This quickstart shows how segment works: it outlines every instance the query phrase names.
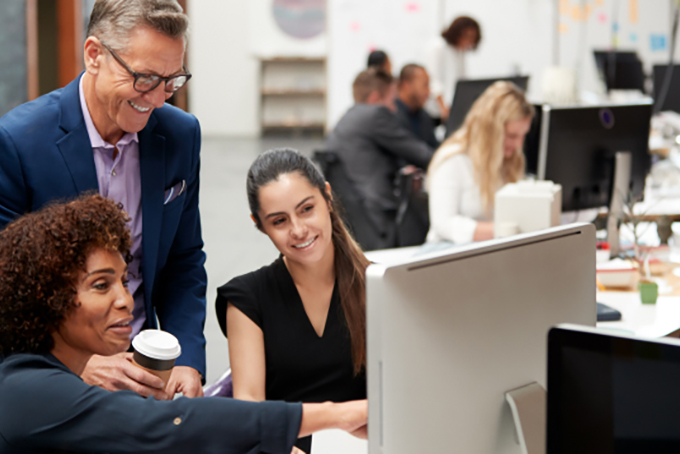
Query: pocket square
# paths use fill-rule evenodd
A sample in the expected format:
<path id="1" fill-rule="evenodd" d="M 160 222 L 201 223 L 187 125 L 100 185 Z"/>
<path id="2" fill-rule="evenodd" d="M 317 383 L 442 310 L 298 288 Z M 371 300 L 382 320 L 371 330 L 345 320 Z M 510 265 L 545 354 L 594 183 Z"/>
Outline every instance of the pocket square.
<path id="1" fill-rule="evenodd" d="M 170 188 L 165 190 L 164 197 L 164 206 L 171 202 L 182 194 L 186 189 L 186 180 L 182 180 Z"/>

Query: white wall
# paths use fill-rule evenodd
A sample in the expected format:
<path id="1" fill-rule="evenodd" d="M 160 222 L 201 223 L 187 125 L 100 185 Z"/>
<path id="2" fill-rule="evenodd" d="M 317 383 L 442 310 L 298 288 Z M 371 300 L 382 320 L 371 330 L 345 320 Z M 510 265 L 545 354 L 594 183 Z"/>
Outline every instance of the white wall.
<path id="1" fill-rule="evenodd" d="M 668 49 L 651 49 L 651 35 L 665 35 L 667 44 L 670 27 L 670 0 L 413 0 L 405 1 L 383 0 L 328 0 L 329 30 L 329 130 L 352 104 L 351 85 L 354 78 L 365 66 L 366 57 L 373 48 L 385 49 L 392 60 L 395 74 L 407 62 L 423 63 L 423 50 L 429 40 L 436 38 L 443 28 L 459 15 L 470 15 L 480 22 L 483 38 L 478 50 L 467 57 L 466 65 L 469 78 L 479 78 L 511 75 L 517 70 L 531 76 L 529 93 L 532 98 L 539 98 L 543 70 L 554 63 L 554 37 L 558 36 L 560 64 L 578 69 L 580 90 L 596 91 L 599 85 L 592 54 L 593 48 L 608 48 L 611 44 L 612 17 L 616 16 L 619 24 L 619 49 L 636 50 L 650 71 L 652 63 L 665 63 L 668 58 Z M 562 31 L 557 35 L 555 13 L 559 15 Z M 631 6 L 637 6 L 637 19 L 631 18 Z M 584 15 L 575 14 L 576 9 Z M 618 14 L 614 14 L 618 4 Z"/>
<path id="2" fill-rule="evenodd" d="M 259 57 L 284 56 L 328 56 L 328 127 L 332 127 L 352 103 L 351 84 L 356 74 L 364 68 L 367 55 L 374 48 L 384 48 L 391 56 L 395 72 L 405 63 L 422 61 L 422 50 L 428 41 L 437 37 L 442 28 L 458 15 L 467 14 L 476 18 L 482 25 L 483 40 L 478 51 L 470 54 L 467 61 L 469 77 L 491 77 L 511 74 L 517 69 L 532 76 L 529 92 L 534 98 L 539 94 L 543 70 L 554 60 L 555 12 L 559 13 L 562 31 L 559 35 L 560 64 L 579 69 L 580 89 L 597 91 L 598 83 L 592 56 L 593 47 L 606 48 L 611 45 L 611 30 L 615 7 L 618 2 L 619 48 L 637 50 L 650 71 L 652 63 L 664 63 L 668 57 L 668 50 L 652 50 L 649 39 L 652 34 L 669 36 L 671 0 L 372 0 L 328 0 L 327 15 L 328 33 L 306 40 L 292 39 L 279 30 L 272 16 L 272 0 L 193 0 L 189 5 L 192 29 L 189 45 L 189 62 L 194 78 L 191 82 L 190 109 L 200 119 L 205 135 L 255 136 L 259 134 Z M 574 8 L 589 7 L 589 13 L 580 20 L 574 17 Z M 637 3 L 638 21 L 631 20 L 629 7 Z"/>
<path id="3" fill-rule="evenodd" d="M 189 42 L 189 67 L 193 75 L 189 97 L 190 111 L 200 120 L 204 135 L 216 135 L 254 137 L 260 134 L 260 67 L 259 58 L 281 56 L 326 57 L 326 33 L 313 38 L 303 40 L 289 37 L 280 30 L 274 20 L 272 12 L 272 0 L 194 0 L 189 2 L 188 11 L 191 22 L 191 34 Z"/>
<path id="4" fill-rule="evenodd" d="M 191 22 L 191 33 L 188 46 L 189 68 L 193 75 L 189 96 L 190 111 L 199 119 L 204 135 L 254 136 L 259 134 L 258 112 L 259 108 L 258 82 L 259 74 L 259 63 L 251 54 L 248 43 L 249 29 L 249 2 L 237 0 L 197 0 L 189 2 L 188 11 Z"/>

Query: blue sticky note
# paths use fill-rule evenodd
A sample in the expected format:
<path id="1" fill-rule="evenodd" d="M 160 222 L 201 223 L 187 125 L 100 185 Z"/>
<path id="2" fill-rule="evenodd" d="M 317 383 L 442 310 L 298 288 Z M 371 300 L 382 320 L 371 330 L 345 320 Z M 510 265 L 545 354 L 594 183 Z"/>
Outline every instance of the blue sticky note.
<path id="1" fill-rule="evenodd" d="M 629 38 L 631 42 L 636 42 L 638 41 L 638 37 L 637 33 L 633 32 L 631 32 Z"/>
<path id="2" fill-rule="evenodd" d="M 650 45 L 651 51 L 662 51 L 667 50 L 667 42 L 666 35 L 660 34 L 650 34 Z"/>

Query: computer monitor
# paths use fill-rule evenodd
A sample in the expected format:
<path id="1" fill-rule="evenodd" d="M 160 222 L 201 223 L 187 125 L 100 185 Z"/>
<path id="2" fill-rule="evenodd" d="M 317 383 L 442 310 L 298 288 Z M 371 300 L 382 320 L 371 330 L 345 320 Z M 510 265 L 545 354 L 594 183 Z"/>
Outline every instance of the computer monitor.
<path id="1" fill-rule="evenodd" d="M 605 82 L 607 90 L 616 89 L 634 89 L 644 91 L 644 77 L 643 64 L 634 51 L 612 51 L 594 50 L 594 56 L 597 68 L 601 79 Z"/>
<path id="2" fill-rule="evenodd" d="M 680 453 L 680 341 L 676 339 L 653 340 L 603 332 L 592 328 L 569 326 L 560 326 L 550 331 L 548 339 L 548 411 L 547 454 L 577 453 L 581 454 Z"/>
<path id="3" fill-rule="evenodd" d="M 680 113 L 680 65 L 673 65 L 673 72 L 672 72 L 670 84 L 663 103 L 660 107 L 659 111 L 674 111 Z M 654 65 L 653 70 L 653 76 L 654 98 L 655 102 L 659 102 L 658 99 L 664 83 L 667 71 L 669 67 L 668 65 Z"/>
<path id="4" fill-rule="evenodd" d="M 566 321 L 594 326 L 596 316 L 595 289 L 595 230 L 592 224 L 581 224 L 464 246 L 388 264 L 372 264 L 367 271 L 367 370 L 369 413 L 369 453 L 409 454 L 416 453 L 520 453 L 510 408 L 505 402 L 504 393 L 533 382 L 546 386 L 546 335 L 551 326 Z"/>
<path id="5" fill-rule="evenodd" d="M 513 83 L 526 92 L 528 86 L 529 76 L 517 76 L 515 77 L 507 77 L 501 78 L 468 80 L 464 79 L 457 81 L 448 119 L 446 125 L 446 137 L 450 135 L 463 125 L 466 116 L 473 104 L 489 86 L 498 81 L 508 81 Z"/>
<path id="6" fill-rule="evenodd" d="M 527 173 L 536 175 L 540 179 L 550 180 L 562 186 L 562 211 L 575 211 L 590 208 L 609 207 L 611 198 L 616 152 L 630 151 L 632 160 L 630 182 L 630 189 L 634 197 L 640 198 L 644 192 L 645 179 L 651 167 L 651 157 L 649 153 L 649 136 L 652 107 L 650 101 L 635 104 L 569 107 L 537 106 L 537 113 L 526 139 L 524 148 L 527 165 Z"/>

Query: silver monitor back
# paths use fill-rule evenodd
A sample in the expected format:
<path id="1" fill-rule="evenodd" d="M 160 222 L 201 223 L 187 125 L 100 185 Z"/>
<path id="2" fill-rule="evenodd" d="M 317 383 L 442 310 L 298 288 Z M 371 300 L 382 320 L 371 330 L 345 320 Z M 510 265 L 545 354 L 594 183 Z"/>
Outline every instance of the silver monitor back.
<path id="1" fill-rule="evenodd" d="M 519 453 L 511 412 L 504 399 L 505 392 L 535 381 L 546 388 L 546 367 L 547 333 L 550 327 L 565 322 L 594 326 L 596 321 L 595 230 L 591 224 L 579 224 L 481 243 L 388 265 L 371 265 L 367 271 L 367 324 L 369 423 L 369 454 L 409 454 L 422 452 L 499 453 Z"/>

